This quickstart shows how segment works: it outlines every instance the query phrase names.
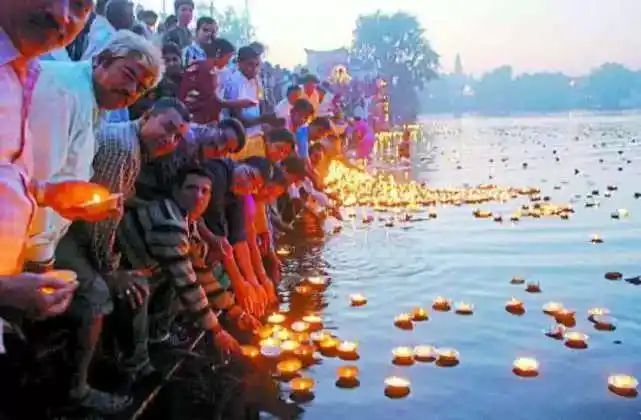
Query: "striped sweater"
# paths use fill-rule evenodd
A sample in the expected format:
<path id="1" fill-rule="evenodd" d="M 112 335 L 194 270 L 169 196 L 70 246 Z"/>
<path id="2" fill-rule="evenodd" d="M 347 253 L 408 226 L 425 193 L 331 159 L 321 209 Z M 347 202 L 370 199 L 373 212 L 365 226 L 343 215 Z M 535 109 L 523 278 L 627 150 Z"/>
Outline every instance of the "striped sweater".
<path id="1" fill-rule="evenodd" d="M 206 330 L 213 330 L 218 320 L 210 308 L 205 291 L 198 281 L 191 259 L 191 241 L 194 225 L 189 223 L 187 217 L 175 201 L 168 199 L 151 201 L 148 205 L 128 210 L 118 228 L 117 237 L 117 245 L 127 266 L 134 270 L 160 270 L 174 283 L 183 304 L 196 319 L 200 326 Z"/>

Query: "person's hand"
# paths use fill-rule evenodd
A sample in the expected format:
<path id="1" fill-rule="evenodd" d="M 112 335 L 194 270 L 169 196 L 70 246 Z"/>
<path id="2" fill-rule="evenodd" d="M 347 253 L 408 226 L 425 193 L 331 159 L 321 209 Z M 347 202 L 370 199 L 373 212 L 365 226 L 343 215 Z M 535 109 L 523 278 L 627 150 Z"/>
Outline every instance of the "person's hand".
<path id="1" fill-rule="evenodd" d="M 123 271 L 119 271 L 115 273 L 105 276 L 105 280 L 110 287 L 114 295 L 119 299 L 128 302 L 132 310 L 136 310 L 142 306 L 150 295 L 150 291 L 148 286 L 140 284 L 130 272 Z"/>
<path id="2" fill-rule="evenodd" d="M 230 335 L 227 331 L 221 329 L 221 330 L 214 334 L 214 341 L 219 350 L 225 355 L 233 354 L 234 355 L 240 355 L 240 347 L 236 339 Z"/>
<path id="3" fill-rule="evenodd" d="M 78 285 L 78 282 L 68 282 L 64 280 L 41 274 L 26 273 L 22 273 L 14 276 L 0 277 L 0 303 L 24 311 L 30 316 L 36 318 L 44 318 L 56 316 L 65 312 L 69 304 Z"/>
<path id="4" fill-rule="evenodd" d="M 264 315 L 267 304 L 267 297 L 263 289 L 257 279 L 253 278 L 247 280 L 249 287 L 253 288 L 254 296 L 254 301 L 253 310 L 249 312 L 253 315 L 259 317 Z"/>
<path id="5" fill-rule="evenodd" d="M 259 104 L 257 100 L 247 98 L 245 99 L 239 99 L 237 103 L 238 108 L 249 108 L 257 106 Z"/>
<path id="6" fill-rule="evenodd" d="M 261 255 L 266 255 L 268 254 L 270 249 L 271 249 L 271 233 L 269 232 L 265 232 L 258 235 L 257 238 L 258 245 Z"/>
<path id="7" fill-rule="evenodd" d="M 97 209 L 96 207 L 83 207 L 82 204 L 92 201 L 97 196 L 104 199 L 110 196 L 109 191 L 103 186 L 93 183 L 81 181 L 66 181 L 58 183 L 48 183 L 37 186 L 40 192 L 36 192 L 36 197 L 39 198 L 39 205 L 45 207 L 49 207 L 68 220 L 82 220 L 90 222 L 96 222 L 121 215 L 122 210 L 122 201 L 116 205 Z"/>
<path id="8" fill-rule="evenodd" d="M 242 312 L 238 319 L 238 328 L 244 331 L 255 331 L 259 329 L 262 325 L 260 321 L 253 316 L 245 312 Z"/>
<path id="9" fill-rule="evenodd" d="M 279 284 L 282 278 L 282 265 L 283 265 L 281 260 L 276 253 L 272 251 L 269 253 L 268 257 L 270 261 L 270 277 L 275 284 Z"/>
<path id="10" fill-rule="evenodd" d="M 214 237 L 207 240 L 209 247 L 206 259 L 207 263 L 211 263 L 232 257 L 233 255 L 233 249 L 226 237 L 222 236 L 212 236 Z"/>
<path id="11" fill-rule="evenodd" d="M 268 279 L 262 283 L 262 287 L 267 297 L 267 302 L 269 306 L 274 305 L 278 303 L 278 296 L 277 296 L 274 284 L 270 279 Z"/>
<path id="12" fill-rule="evenodd" d="M 234 287 L 234 292 L 236 296 L 236 299 L 239 304 L 246 312 L 250 313 L 254 313 L 255 309 L 254 308 L 256 304 L 257 300 L 253 287 L 246 283 Z"/>

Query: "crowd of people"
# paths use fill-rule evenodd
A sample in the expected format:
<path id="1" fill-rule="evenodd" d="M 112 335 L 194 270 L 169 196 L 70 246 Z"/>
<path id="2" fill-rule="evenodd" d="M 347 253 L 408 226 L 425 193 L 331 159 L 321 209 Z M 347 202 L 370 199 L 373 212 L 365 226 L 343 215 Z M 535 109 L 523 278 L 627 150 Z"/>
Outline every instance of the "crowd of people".
<path id="1" fill-rule="evenodd" d="M 219 37 L 216 20 L 200 16 L 192 33 L 193 1 L 175 0 L 175 15 L 164 22 L 162 32 L 157 31 L 157 14 L 142 10 L 136 17 L 130 0 L 83 0 L 22 0 L 0 4 L 0 243 L 0 363 L 11 359 L 13 338 L 29 347 L 35 330 L 50 332 L 62 323 L 70 333 L 65 345 L 70 362 L 69 378 L 58 378 L 70 406 L 102 414 L 115 414 L 129 407 L 132 397 L 98 390 L 89 369 L 108 325 L 113 325 L 114 356 L 130 386 L 155 372 L 149 353 L 150 344 L 182 345 L 179 324 L 197 325 L 213 345 L 233 357 L 239 356 L 239 340 L 228 330 L 254 331 L 270 309 L 277 306 L 281 264 L 275 245 L 279 233 L 292 231 L 300 213 L 339 216 L 337 199 L 324 191 L 323 178 L 332 159 L 340 159 L 349 127 L 331 90 L 310 73 L 291 78 L 291 84 L 266 92 L 264 77 L 273 78 L 278 69 L 261 72 L 264 48 L 259 42 L 239 47 Z M 361 158 L 368 155 L 374 143 L 371 128 L 357 119 L 353 131 Z M 96 209 L 78 204 L 91 199 L 98 186 L 119 199 L 116 206 Z M 3 374 L 2 398 L 9 398 L 19 385 L 8 383 Z M 64 269 L 75 273 L 75 281 L 66 281 L 53 273 Z"/>

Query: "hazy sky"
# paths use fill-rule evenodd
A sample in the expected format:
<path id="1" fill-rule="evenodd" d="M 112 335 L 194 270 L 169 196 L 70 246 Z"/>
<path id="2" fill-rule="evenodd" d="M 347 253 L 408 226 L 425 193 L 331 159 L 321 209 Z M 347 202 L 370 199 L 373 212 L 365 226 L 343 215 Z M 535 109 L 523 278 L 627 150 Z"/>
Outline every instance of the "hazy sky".
<path id="1" fill-rule="evenodd" d="M 442 70 L 451 71 L 456 53 L 461 53 L 465 71 L 478 74 L 503 64 L 511 64 L 517 72 L 545 70 L 559 70 L 573 75 L 580 74 L 607 61 L 619 62 L 635 69 L 641 69 L 641 0 L 313 0 L 249 0 L 251 17 L 257 31 L 257 38 L 269 46 L 269 59 L 276 63 L 291 66 L 305 61 L 304 48 L 317 49 L 330 49 L 350 45 L 355 20 L 359 14 L 374 12 L 378 9 L 388 12 L 403 10 L 418 16 L 434 49 L 441 55 Z M 220 9 L 229 5 L 244 8 L 245 0 L 214 0 L 214 5 Z M 163 0 L 135 0 L 146 6 L 161 11 Z M 169 10 L 174 0 L 165 0 Z"/>

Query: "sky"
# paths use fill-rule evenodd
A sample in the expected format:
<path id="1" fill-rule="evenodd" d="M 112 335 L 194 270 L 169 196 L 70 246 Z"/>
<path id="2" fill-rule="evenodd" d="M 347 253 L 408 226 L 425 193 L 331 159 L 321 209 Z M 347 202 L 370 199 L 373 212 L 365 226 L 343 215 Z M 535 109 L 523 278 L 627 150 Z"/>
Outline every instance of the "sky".
<path id="1" fill-rule="evenodd" d="M 618 62 L 636 70 L 641 69 L 641 0 L 321 0 L 247 0 L 252 22 L 256 28 L 257 39 L 268 45 L 268 60 L 289 67 L 306 63 L 305 49 L 332 49 L 350 45 L 356 18 L 362 14 L 372 13 L 379 9 L 385 12 L 405 11 L 416 15 L 426 30 L 426 36 L 433 48 L 441 57 L 441 71 L 452 71 L 456 54 L 461 55 L 465 72 L 478 75 L 502 65 L 510 64 L 517 73 L 540 71 L 561 71 L 571 75 L 581 75 L 605 62 Z M 229 5 L 244 10 L 245 0 L 214 0 L 214 6 L 220 10 Z M 134 0 L 144 6 L 161 12 L 163 0 Z M 174 0 L 165 0 L 170 13 Z"/>

